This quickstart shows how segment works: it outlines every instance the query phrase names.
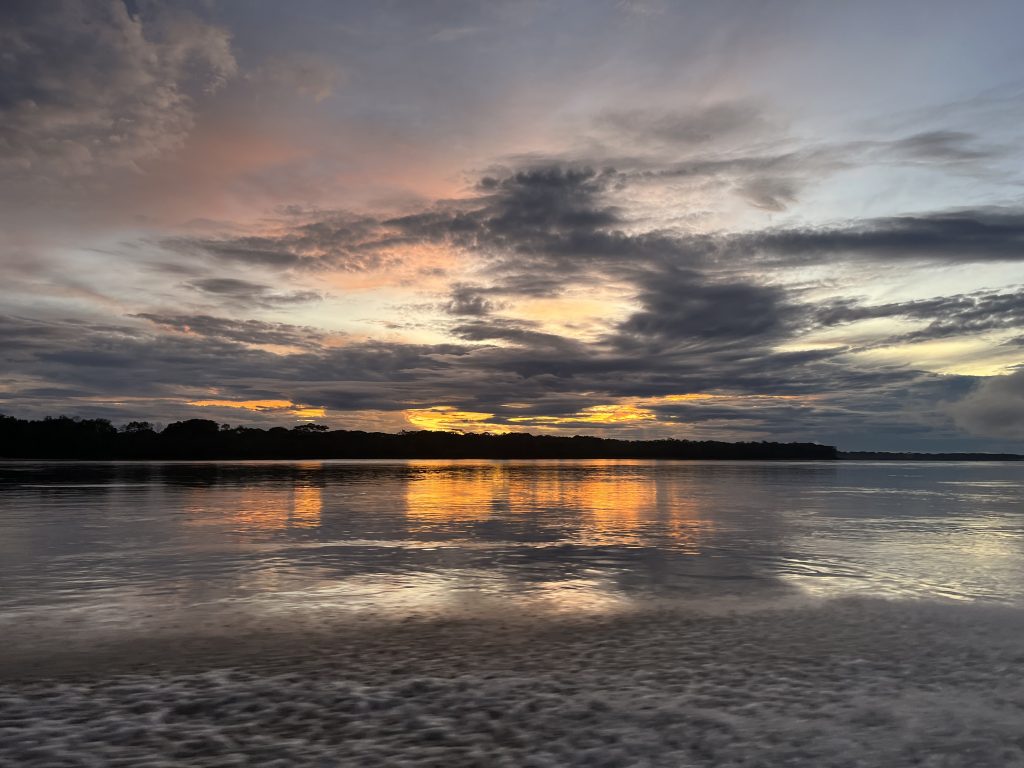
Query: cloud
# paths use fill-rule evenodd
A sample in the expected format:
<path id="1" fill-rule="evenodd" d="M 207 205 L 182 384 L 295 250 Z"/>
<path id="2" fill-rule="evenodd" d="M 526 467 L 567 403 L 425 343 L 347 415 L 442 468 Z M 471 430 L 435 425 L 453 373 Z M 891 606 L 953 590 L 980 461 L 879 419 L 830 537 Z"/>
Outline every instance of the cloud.
<path id="1" fill-rule="evenodd" d="M 971 163 L 993 157 L 1002 153 L 998 148 L 980 148 L 977 143 L 978 137 L 974 134 L 961 131 L 934 130 L 915 134 L 891 142 L 887 149 L 894 157 L 931 164 L 948 164 Z"/>
<path id="2" fill-rule="evenodd" d="M 754 207 L 769 211 L 780 212 L 785 210 L 796 201 L 800 185 L 792 179 L 765 177 L 756 177 L 743 182 L 738 188 L 738 194 L 749 202 Z"/>
<path id="3" fill-rule="evenodd" d="M 725 140 L 754 135 L 765 128 L 768 122 L 760 109 L 752 103 L 739 101 L 726 101 L 682 111 L 656 110 L 612 110 L 598 116 L 595 121 L 595 128 L 611 141 L 639 143 L 641 147 L 664 147 L 687 148 L 721 142 Z"/>
<path id="4" fill-rule="evenodd" d="M 317 328 L 204 315 L 145 311 L 124 327 L 62 324 L 41 333 L 19 326 L 9 334 L 23 380 L 8 388 L 8 399 L 73 380 L 80 390 L 111 399 L 133 386 L 133 396 L 192 402 L 280 402 L 314 404 L 335 424 L 364 411 L 420 414 L 421 423 L 472 423 L 474 429 L 550 429 L 613 430 L 622 435 L 665 434 L 826 440 L 870 430 L 897 439 L 957 438 L 952 421 L 935 403 L 959 398 L 969 378 L 940 376 L 902 366 L 857 363 L 844 347 L 793 350 L 788 345 L 810 330 L 879 316 L 923 320 L 921 333 L 952 334 L 1015 327 L 1020 297 L 1012 292 L 987 292 L 874 306 L 844 297 L 812 304 L 804 290 L 771 279 L 776 266 L 886 257 L 894 239 L 943 226 L 944 214 L 871 220 L 821 229 L 779 228 L 763 232 L 694 232 L 646 227 L 629 213 L 628 200 L 635 180 L 628 172 L 587 166 L 533 166 L 487 173 L 462 199 L 439 201 L 412 214 L 371 216 L 334 211 L 285 210 L 258 235 L 169 239 L 164 244 L 208 259 L 284 269 L 384 269 L 422 248 L 440 248 L 472 278 L 450 284 L 443 304 L 431 286 L 432 310 L 442 312 L 449 344 L 329 338 Z M 275 290 L 269 281 L 207 276 L 189 279 L 188 288 L 235 310 L 312 299 L 302 291 Z M 614 286 L 623 306 L 576 339 L 571 319 L 559 325 L 528 314 L 540 297 L 548 304 Z M 1014 217 L 988 211 L 975 242 L 996 249 L 995 226 Z M 701 401 L 671 399 L 685 393 L 703 393 Z"/>
<path id="5" fill-rule="evenodd" d="M 0 59 L 0 166 L 7 174 L 66 177 L 91 175 L 106 167 L 130 167 L 180 147 L 194 124 L 196 99 L 221 87 L 237 70 L 227 33 L 183 12 L 165 9 L 133 16 L 119 0 L 55 0 L 51 2 L 11 0 L 0 7 L 0 43 L 5 53 Z"/>
<path id="6" fill-rule="evenodd" d="M 464 340 L 449 344 L 408 344 L 379 341 L 327 344 L 320 332 L 298 326 L 202 316 L 140 316 L 150 324 L 103 325 L 80 321 L 40 322 L 6 318 L 0 325 L 4 364 L 18 376 L 8 376 L 0 400 L 2 411 L 43 415 L 61 410 L 128 420 L 141 414 L 164 421 L 190 416 L 188 402 L 217 402 L 219 408 L 271 417 L 273 412 L 248 411 L 223 404 L 274 401 L 316 405 L 330 422 L 342 426 L 363 412 L 429 411 L 441 405 L 449 412 L 492 415 L 475 429 L 559 428 L 633 435 L 780 437 L 826 439 L 835 434 L 855 434 L 867 424 L 880 434 L 911 435 L 937 400 L 950 400 L 956 380 L 903 369 L 856 369 L 826 351 L 772 352 L 768 346 L 727 341 L 652 351 L 648 346 L 622 350 L 605 341 L 586 343 L 534 330 L 526 323 L 474 321 L 459 330 Z M 731 393 L 733 399 L 705 398 L 700 406 L 715 409 L 719 422 L 685 409 L 698 401 L 673 399 L 679 393 Z M 60 383 L 74 381 L 73 391 Z M 276 412 L 291 419 L 289 409 Z"/>
<path id="7" fill-rule="evenodd" d="M 149 321 L 161 328 L 179 333 L 199 336 L 250 345 L 279 345 L 302 348 L 319 347 L 324 338 L 323 333 L 311 327 L 254 320 L 237 320 L 206 315 L 167 315 L 151 313 L 141 313 L 134 316 Z"/>
<path id="8" fill-rule="evenodd" d="M 338 212 L 316 213 L 296 222 L 293 217 L 272 223 L 268 234 L 218 237 L 176 237 L 163 239 L 159 244 L 168 250 L 194 255 L 210 257 L 216 261 L 252 265 L 276 269 L 335 270 L 355 273 L 394 268 L 403 262 L 396 249 L 413 242 L 381 220 Z"/>
<path id="9" fill-rule="evenodd" d="M 185 285 L 206 294 L 250 307 L 265 307 L 312 302 L 322 300 L 322 295 L 314 290 L 275 292 L 270 286 L 234 278 L 205 278 L 191 281 Z"/>
<path id="10" fill-rule="evenodd" d="M 949 411 L 958 425 L 973 434 L 990 437 L 1019 438 L 1024 432 L 1024 370 L 1018 370 L 1010 374 L 991 377 L 980 382 L 966 397 L 949 407 Z"/>
<path id="11" fill-rule="evenodd" d="M 482 289 L 478 286 L 463 284 L 455 284 L 452 288 L 450 294 L 451 298 L 444 306 L 444 310 L 450 314 L 458 316 L 481 316 L 489 314 L 496 306 L 494 302 L 483 295 L 486 289 Z"/>
<path id="12" fill-rule="evenodd" d="M 887 339 L 887 343 L 922 341 L 991 331 L 1024 328 L 1024 290 L 1011 292 L 981 292 L 970 294 L 960 294 L 929 299 L 873 305 L 864 305 L 851 300 L 843 300 L 817 307 L 814 312 L 816 321 L 827 326 L 878 318 L 903 318 L 929 321 L 923 328 Z"/>
<path id="13" fill-rule="evenodd" d="M 240 409 L 252 412 L 285 415 L 301 419 L 311 419 L 325 416 L 324 408 L 278 399 L 236 400 L 210 399 L 199 400 L 187 401 L 187 405 L 195 407 L 223 409 Z"/>
<path id="14" fill-rule="evenodd" d="M 709 280 L 696 271 L 660 268 L 643 275 L 640 281 L 641 291 L 637 297 L 644 309 L 633 314 L 618 327 L 622 333 L 634 338 L 640 337 L 670 344 L 742 343 L 752 348 L 782 337 L 801 313 L 800 308 L 790 302 L 781 288 L 756 284 L 751 281 L 718 282 Z"/>
<path id="15" fill-rule="evenodd" d="M 1024 261 L 1024 211 L 993 208 L 877 218 L 847 224 L 809 228 L 782 228 L 725 237 L 720 240 L 723 253 L 738 256 L 760 253 L 769 255 L 775 262 L 793 264 L 825 262 L 835 258 L 859 258 L 967 263 L 983 261 Z"/>
<path id="16" fill-rule="evenodd" d="M 461 323 L 450 330 L 457 337 L 467 341 L 484 342 L 502 341 L 533 350 L 559 350 L 579 354 L 585 350 L 583 345 L 576 341 L 562 336 L 537 330 L 537 325 L 526 321 L 501 318 L 494 318 L 487 320 L 479 320 Z"/>

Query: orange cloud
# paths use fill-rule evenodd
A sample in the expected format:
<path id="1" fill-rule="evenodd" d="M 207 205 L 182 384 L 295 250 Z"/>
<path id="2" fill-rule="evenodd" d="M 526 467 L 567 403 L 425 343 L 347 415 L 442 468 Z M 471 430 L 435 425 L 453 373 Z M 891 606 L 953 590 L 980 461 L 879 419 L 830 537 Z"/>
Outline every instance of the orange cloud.
<path id="1" fill-rule="evenodd" d="M 403 415 L 409 423 L 421 429 L 436 431 L 469 432 L 486 431 L 496 433 L 506 433 L 511 431 L 506 427 L 488 422 L 495 414 L 481 412 L 461 411 L 453 406 L 442 405 L 419 409 L 410 409 L 403 411 Z"/>
<path id="2" fill-rule="evenodd" d="M 575 414 L 563 417 L 549 416 L 525 417 L 513 417 L 508 420 L 514 422 L 529 422 L 537 424 L 569 424 L 573 423 L 614 424 L 656 420 L 655 414 L 647 408 L 628 403 L 597 405 L 584 408 Z"/>
<path id="3" fill-rule="evenodd" d="M 187 401 L 188 405 L 199 407 L 218 407 L 235 408 L 258 412 L 284 412 L 299 419 L 310 419 L 323 417 L 326 413 L 325 408 L 296 404 L 289 400 L 279 399 L 271 399 L 238 401 L 218 399 Z"/>
<path id="4" fill-rule="evenodd" d="M 683 393 L 663 396 L 659 398 L 651 398 L 650 402 L 675 402 L 686 401 L 719 400 L 743 401 L 750 400 L 802 400 L 813 399 L 814 395 L 779 395 L 757 394 L 728 394 L 706 393 Z"/>

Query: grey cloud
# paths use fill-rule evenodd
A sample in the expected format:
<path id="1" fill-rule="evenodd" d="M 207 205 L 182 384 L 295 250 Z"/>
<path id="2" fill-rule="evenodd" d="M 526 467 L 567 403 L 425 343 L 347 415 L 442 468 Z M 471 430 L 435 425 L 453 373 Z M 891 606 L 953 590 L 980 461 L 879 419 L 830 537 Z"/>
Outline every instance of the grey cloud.
<path id="1" fill-rule="evenodd" d="M 553 349 L 564 351 L 571 351 L 579 354 L 585 350 L 579 343 L 558 335 L 540 331 L 532 324 L 526 322 L 497 318 L 486 320 L 479 320 L 458 325 L 451 329 L 453 334 L 462 339 L 469 341 L 505 341 L 534 350 Z"/>
<path id="2" fill-rule="evenodd" d="M 531 169 L 486 177 L 470 199 L 443 203 L 415 215 L 375 219 L 335 213 L 291 213 L 271 241 L 292 267 L 300 257 L 319 264 L 354 256 L 389 254 L 406 244 L 444 244 L 476 255 L 475 283 L 455 284 L 444 308 L 454 317 L 449 330 L 458 341 L 438 346 L 375 342 L 328 348 L 312 330 L 206 317 L 148 316 L 161 332 L 117 346 L 99 332 L 91 333 L 75 359 L 56 357 L 46 344 L 25 367 L 45 383 L 69 376 L 89 382 L 130 371 L 152 387 L 214 386 L 225 392 L 244 385 L 282 393 L 285 398 L 340 410 L 370 408 L 396 410 L 442 404 L 497 414 L 496 419 L 574 413 L 589 405 L 690 392 L 722 392 L 814 396 L 814 405 L 791 403 L 702 412 L 691 422 L 735 421 L 748 429 L 826 439 L 833 434 L 855 434 L 868 419 L 903 424 L 907 435 L 927 421 L 935 434 L 956 434 L 951 421 L 936 409 L 936 377 L 897 366 L 860 368 L 844 358 L 845 348 L 781 352 L 778 347 L 807 329 L 873 316 L 903 316 L 926 321 L 933 333 L 972 332 L 1010 322 L 1016 295 L 994 293 L 872 307 L 845 300 L 821 309 L 806 302 L 798 292 L 736 270 L 736 263 L 765 267 L 839 258 L 890 258 L 894 248 L 914 247 L 922 255 L 949 230 L 961 230 L 960 242 L 1006 253 L 1005 235 L 1015 236 L 1014 215 L 990 211 L 876 220 L 824 230 L 774 230 L 764 233 L 694 235 L 664 231 L 636 231 L 615 203 L 631 182 L 621 172 L 572 167 Z M 498 304 L 507 297 L 559 295 L 566 287 L 610 282 L 631 290 L 640 308 L 602 336 L 586 343 L 546 331 L 528 322 L 500 317 Z M 216 297 L 260 292 L 262 283 L 207 277 L 202 287 Z M 260 344 L 290 345 L 294 353 L 268 356 Z M 677 424 L 689 423 L 683 406 L 663 414 Z M 105 368 L 92 363 L 131 353 Z M 526 409 L 508 409 L 504 403 L 530 403 Z M 552 413 L 552 402 L 573 410 Z M 253 245 L 234 237 L 232 247 Z"/>
<path id="3" fill-rule="evenodd" d="M 485 290 L 479 286 L 463 284 L 456 284 L 451 291 L 451 298 L 444 306 L 445 311 L 450 314 L 458 316 L 481 316 L 489 314 L 495 307 L 495 302 L 485 297 Z"/>
<path id="4" fill-rule="evenodd" d="M 638 297 L 644 309 L 632 315 L 621 324 L 620 331 L 628 336 L 655 339 L 669 344 L 741 342 L 752 347 L 783 336 L 795 320 L 802 316 L 801 309 L 790 302 L 782 288 L 760 285 L 749 281 L 715 282 L 692 270 L 661 269 L 643 275 Z"/>
<path id="5" fill-rule="evenodd" d="M 1010 374 L 984 379 L 963 399 L 949 407 L 949 411 L 958 425 L 970 432 L 978 435 L 1019 439 L 1024 432 L 1024 370 L 1018 370 Z"/>
<path id="6" fill-rule="evenodd" d="M 640 156 L 618 155 L 602 145 L 591 149 L 591 154 L 608 154 L 603 164 L 618 168 L 621 179 L 633 182 L 682 182 L 694 185 L 714 185 L 731 190 L 755 208 L 781 212 L 797 201 L 804 188 L 840 171 L 880 165 L 939 166 L 962 173 L 993 174 L 990 161 L 1007 154 L 1007 147 L 981 144 L 977 135 L 961 131 L 933 130 L 894 139 L 878 139 L 837 142 L 805 143 L 778 132 L 773 141 L 770 124 L 754 106 L 737 103 L 693 110 L 683 115 L 667 112 L 615 113 L 598 118 L 597 125 L 604 135 L 623 148 Z M 749 140 L 746 147 L 732 141 L 743 139 Z"/>
<path id="7" fill-rule="evenodd" d="M 6 53 L 0 60 L 0 163 L 7 173 L 29 174 L 37 181 L 43 173 L 64 176 L 89 175 L 106 166 L 130 166 L 179 147 L 193 126 L 195 97 L 222 86 L 237 71 L 227 33 L 183 12 L 153 7 L 155 12 L 132 16 L 119 0 L 56 0 L 52 2 L 13 0 L 0 7 L 0 45 Z"/>
<path id="8" fill-rule="evenodd" d="M 503 237 L 519 238 L 525 232 L 553 234 L 609 228 L 621 221 L 614 207 L 601 203 L 601 196 L 615 180 L 614 170 L 598 171 L 591 168 L 540 167 L 517 172 L 502 178 L 487 176 L 480 181 L 479 188 L 484 195 L 485 209 L 484 224 L 492 240 L 500 242 Z"/>
<path id="9" fill-rule="evenodd" d="M 872 219 L 840 226 L 813 228 L 776 229 L 721 238 L 722 253 L 735 257 L 764 253 L 781 263 L 808 263 L 853 257 L 889 260 L 906 259 L 967 263 L 979 261 L 1016 261 L 1024 259 L 1024 212 L 1004 209 L 980 209 Z"/>
<path id="10" fill-rule="evenodd" d="M 959 131 L 935 130 L 911 135 L 888 144 L 887 151 L 899 158 L 930 163 L 969 163 L 996 156 L 1001 153 L 999 149 L 978 147 L 977 138 L 974 134 Z"/>
<path id="11" fill-rule="evenodd" d="M 732 101 L 714 104 L 701 108 L 693 108 L 684 112 L 641 110 L 607 112 L 597 118 L 596 126 L 600 131 L 609 132 L 618 139 L 683 147 L 708 144 L 741 135 L 747 135 L 766 126 L 766 121 L 760 110 L 752 103 Z"/>
<path id="12" fill-rule="evenodd" d="M 1005 209 L 980 209 L 873 219 L 814 228 L 791 227 L 744 233 L 690 234 L 667 231 L 634 232 L 614 202 L 617 194 L 626 194 L 635 177 L 609 169 L 599 171 L 585 167 L 540 167 L 481 179 L 477 196 L 405 216 L 381 219 L 330 212 L 309 215 L 305 221 L 282 223 L 280 235 L 166 240 L 165 247 L 221 260 L 284 269 L 335 269 L 355 272 L 388 269 L 401 263 L 403 248 L 424 243 L 445 244 L 477 255 L 494 283 L 486 288 L 489 295 L 557 296 L 570 278 L 578 283 L 625 279 L 653 264 L 712 271 L 737 263 L 757 263 L 764 267 L 826 263 L 842 259 L 906 260 L 956 262 L 1018 260 L 1024 257 L 1024 212 Z M 750 176 L 742 193 L 762 208 L 781 209 L 794 199 L 797 191 L 791 178 L 761 174 Z M 458 287 L 446 309 L 455 314 L 474 314 L 488 309 L 483 289 L 477 292 L 478 301 Z"/>
<path id="13" fill-rule="evenodd" d="M 957 262 L 1021 260 L 1024 256 L 1024 211 L 990 208 L 879 218 L 815 228 L 777 228 L 755 233 L 727 233 L 696 235 L 668 232 L 625 232 L 628 224 L 612 201 L 617 190 L 633 182 L 631 175 L 608 170 L 547 168 L 483 179 L 480 197 L 458 212 L 435 212 L 391 221 L 407 238 L 446 239 L 487 257 L 495 274 L 504 273 L 505 279 L 528 279 L 550 292 L 551 286 L 543 281 L 548 275 L 581 274 L 593 266 L 662 263 L 706 269 L 737 260 L 760 257 L 766 266 L 830 262 L 845 258 Z M 794 198 L 795 190 L 789 178 L 765 175 L 762 168 L 750 180 L 746 193 L 765 208 L 782 207 Z"/>
<path id="14" fill-rule="evenodd" d="M 866 413 L 889 412 L 894 423 L 910 424 L 932 396 L 923 394 L 932 379 L 918 372 L 892 369 L 858 370 L 845 366 L 826 352 L 774 353 L 762 346 L 724 345 L 662 352 L 617 350 L 601 343 L 588 344 L 534 331 L 527 324 L 478 322 L 463 334 L 483 341 L 427 345 L 369 342 L 327 347 L 301 327 L 201 316 L 147 316 L 152 328 L 103 326 L 67 321 L 43 324 L 11 319 L 0 327 L 1 335 L 24 340 L 18 349 L 3 346 L 5 356 L 15 356 L 25 385 L 9 385 L 1 399 L 6 408 L 46 408 L 52 402 L 34 393 L 73 381 L 86 409 L 129 395 L 137 403 L 156 397 L 157 417 L 174 420 L 190 413 L 186 406 L 166 404 L 194 398 L 243 399 L 272 396 L 330 408 L 337 412 L 373 408 L 392 411 L 441 404 L 499 414 L 498 419 L 575 413 L 587 406 L 612 402 L 621 397 L 652 397 L 683 392 L 729 391 L 743 393 L 814 395 L 840 393 L 807 409 L 794 406 L 759 411 L 762 432 L 824 439 L 841 430 L 855 431 Z M 145 406 L 105 406 L 131 418 Z M 268 343 L 296 348 L 277 355 L 260 347 Z M 516 401 L 530 404 L 524 409 L 505 406 Z M 684 424 L 682 410 L 672 417 Z M 757 421 L 752 412 L 741 418 Z"/>
<path id="15" fill-rule="evenodd" d="M 841 301 L 818 308 L 815 312 L 816 320 L 826 326 L 874 318 L 900 317 L 930 321 L 924 328 L 890 339 L 888 343 L 934 339 L 967 334 L 1024 327 L 1024 291 L 1017 292 L 964 294 L 916 301 L 890 303 L 879 305 L 865 305 L 850 301 Z"/>
<path id="16" fill-rule="evenodd" d="M 738 193 L 755 207 L 770 211 L 780 212 L 785 210 L 796 201 L 800 185 L 790 178 L 756 177 L 748 180 L 739 186 Z"/>
<path id="17" fill-rule="evenodd" d="M 164 239 L 159 245 L 172 251 L 211 257 L 218 261 L 255 265 L 279 269 L 329 269 L 353 272 L 371 271 L 393 267 L 401 263 L 401 257 L 394 252 L 399 246 L 409 243 L 409 239 L 389 230 L 385 223 L 377 220 L 332 212 L 294 223 L 290 221 L 281 222 L 280 234 L 253 236 L 229 236 L 218 238 L 202 238 L 180 237 Z"/>
<path id="18" fill-rule="evenodd" d="M 169 315 L 150 313 L 140 313 L 134 317 L 149 321 L 162 328 L 184 333 L 193 333 L 208 338 L 219 339 L 246 344 L 269 344 L 302 347 L 317 347 L 323 336 L 321 332 L 310 327 L 253 320 L 236 320 L 206 315 Z"/>
<path id="19" fill-rule="evenodd" d="M 188 282 L 186 285 L 198 291 L 248 306 L 259 307 L 304 303 L 321 300 L 322 295 L 314 291 L 295 291 L 275 292 L 270 286 L 234 278 L 205 278 Z"/>

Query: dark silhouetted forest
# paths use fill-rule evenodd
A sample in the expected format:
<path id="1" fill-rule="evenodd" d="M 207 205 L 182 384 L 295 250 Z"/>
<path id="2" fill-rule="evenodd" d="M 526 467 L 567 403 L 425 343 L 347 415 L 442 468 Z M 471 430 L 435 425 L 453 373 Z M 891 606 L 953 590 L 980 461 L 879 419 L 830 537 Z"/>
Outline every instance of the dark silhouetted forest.
<path id="1" fill-rule="evenodd" d="M 0 415 L 0 457 L 22 459 L 168 459 L 191 460 L 216 459 L 267 459 L 414 458 L 567 459 L 600 458 L 762 460 L 829 460 L 837 458 L 836 447 L 807 443 L 688 441 L 671 439 L 636 441 L 583 436 L 566 437 L 520 433 L 490 434 L 417 431 L 396 434 L 330 429 L 321 425 L 305 424 L 291 428 L 275 427 L 267 429 L 221 424 L 201 418 L 175 422 L 158 432 L 149 422 L 130 422 L 119 429 L 104 419 L 49 418 L 31 421 Z"/>

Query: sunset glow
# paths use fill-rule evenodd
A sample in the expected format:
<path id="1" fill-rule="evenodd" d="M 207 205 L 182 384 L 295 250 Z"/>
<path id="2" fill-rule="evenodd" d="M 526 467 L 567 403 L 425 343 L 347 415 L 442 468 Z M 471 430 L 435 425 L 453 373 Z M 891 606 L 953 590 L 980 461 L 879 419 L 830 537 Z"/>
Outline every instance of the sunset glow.
<path id="1" fill-rule="evenodd" d="M 887 10 L 884 26 L 863 3 L 817 8 L 657 2 L 439 4 L 332 4 L 290 13 L 284 5 L 225 2 L 176 4 L 67 0 L 55 5 L 26 3 L 4 13 L 11 54 L 0 101 L 0 231 L 3 235 L 0 328 L 5 353 L 0 412 L 23 418 L 59 415 L 166 424 L 190 418 L 267 427 L 314 421 L 334 429 L 593 434 L 607 437 L 811 441 L 848 448 L 1015 450 L 1023 433 L 1024 244 L 1024 97 L 1012 74 L 1024 68 L 1014 4 L 984 3 L 973 17 L 949 3 L 923 13 L 912 1 Z"/>

